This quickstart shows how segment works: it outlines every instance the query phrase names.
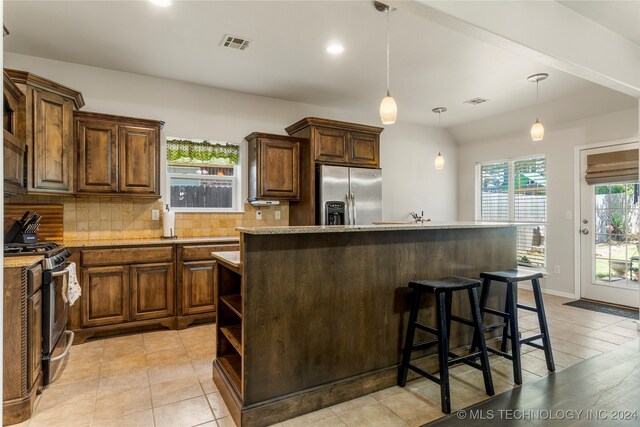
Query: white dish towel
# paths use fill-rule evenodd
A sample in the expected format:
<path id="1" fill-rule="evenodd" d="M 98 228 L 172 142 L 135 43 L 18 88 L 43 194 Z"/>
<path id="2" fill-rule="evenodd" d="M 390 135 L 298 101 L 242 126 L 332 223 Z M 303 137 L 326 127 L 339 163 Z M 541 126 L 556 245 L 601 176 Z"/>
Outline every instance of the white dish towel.
<path id="1" fill-rule="evenodd" d="M 63 284 L 63 300 L 67 300 L 64 302 L 68 302 L 71 307 L 75 302 L 81 295 L 81 287 L 78 281 L 76 270 L 76 264 L 71 261 L 67 267 L 68 273 L 68 282 Z"/>

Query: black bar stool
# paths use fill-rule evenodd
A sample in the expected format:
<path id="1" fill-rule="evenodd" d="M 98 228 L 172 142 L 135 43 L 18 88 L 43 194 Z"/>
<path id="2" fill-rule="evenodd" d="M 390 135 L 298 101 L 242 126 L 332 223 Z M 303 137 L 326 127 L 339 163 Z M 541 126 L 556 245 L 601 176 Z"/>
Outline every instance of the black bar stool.
<path id="1" fill-rule="evenodd" d="M 443 413 L 451 413 L 449 378 L 449 365 L 461 362 L 483 371 L 486 393 L 491 396 L 494 392 L 485 339 L 482 330 L 480 308 L 476 288 L 480 286 L 480 281 L 459 277 L 451 277 L 438 280 L 429 280 L 410 282 L 409 287 L 413 289 L 412 301 L 405 343 L 398 375 L 398 386 L 405 387 L 407 380 L 407 375 L 409 369 L 439 384 L 441 391 L 441 405 Z M 450 324 L 452 320 L 470 326 L 474 328 L 474 341 L 479 343 L 480 351 L 463 356 L 456 355 L 449 351 Z M 412 351 L 425 349 L 438 343 L 439 369 L 439 378 L 410 363 Z M 437 325 L 435 329 L 426 325 L 416 322 L 420 305 L 420 297 L 423 292 L 434 293 L 436 302 Z M 451 314 L 452 291 L 468 290 L 470 305 L 473 320 L 471 321 Z M 414 344 L 415 328 L 437 335 L 437 339 Z M 480 366 L 474 361 L 479 355 L 481 363 Z"/>
<path id="2" fill-rule="evenodd" d="M 479 275 L 483 280 L 483 285 L 480 300 L 481 319 L 485 312 L 501 317 L 506 321 L 489 325 L 483 327 L 485 332 L 494 330 L 501 327 L 503 331 L 500 350 L 488 348 L 488 351 L 502 356 L 513 362 L 514 381 L 517 385 L 522 385 L 521 345 L 525 344 L 544 351 L 548 371 L 555 372 L 555 367 L 539 279 L 543 277 L 542 273 L 515 269 L 503 271 L 491 272 L 484 272 Z M 522 339 L 519 332 L 517 308 L 537 313 L 540 330 L 540 334 Z M 486 307 L 488 297 L 492 281 L 496 281 L 506 283 L 506 299 L 504 312 Z M 518 304 L 517 299 L 517 282 L 531 280 L 536 307 Z M 511 355 L 507 353 L 507 339 L 511 340 Z M 478 346 L 475 338 L 472 351 Z M 532 342 L 542 339 L 542 345 Z"/>

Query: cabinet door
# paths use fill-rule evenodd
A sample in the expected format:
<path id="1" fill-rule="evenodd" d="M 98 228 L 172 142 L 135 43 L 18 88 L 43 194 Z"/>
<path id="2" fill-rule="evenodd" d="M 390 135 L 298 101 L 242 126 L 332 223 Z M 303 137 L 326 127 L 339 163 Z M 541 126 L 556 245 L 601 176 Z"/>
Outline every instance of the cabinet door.
<path id="1" fill-rule="evenodd" d="M 350 132 L 349 137 L 348 164 L 359 165 L 375 167 L 379 167 L 379 135 L 367 133 L 354 132 Z"/>
<path id="2" fill-rule="evenodd" d="M 154 128 L 120 125 L 118 135 L 119 154 L 118 165 L 118 182 L 119 192 L 123 193 L 146 194 L 158 194 L 159 188 L 159 139 L 158 131 Z"/>
<path id="3" fill-rule="evenodd" d="M 260 163 L 259 167 L 260 179 L 260 197 L 272 197 L 285 198 L 295 200 L 299 199 L 299 142 L 283 141 L 268 139 L 260 139 Z"/>
<path id="4" fill-rule="evenodd" d="M 73 134 L 72 126 L 73 118 L 73 102 L 54 94 L 34 89 L 33 96 L 33 188 L 37 190 L 45 190 L 68 193 L 72 192 Z"/>
<path id="5" fill-rule="evenodd" d="M 76 120 L 75 134 L 77 149 L 77 192 L 110 193 L 117 191 L 117 125 L 97 120 Z"/>
<path id="6" fill-rule="evenodd" d="M 129 268 L 125 266 L 111 266 L 107 267 L 91 267 L 82 269 L 82 283 L 83 291 L 81 296 L 82 302 L 82 327 L 89 327 L 115 324 L 128 321 L 130 311 Z"/>
<path id="7" fill-rule="evenodd" d="M 174 263 L 157 263 L 153 264 L 132 265 L 131 270 L 132 314 L 133 320 L 139 320 L 152 319 L 172 316 L 174 313 L 174 297 L 175 293 L 174 270 Z"/>
<path id="8" fill-rule="evenodd" d="M 197 314 L 215 311 L 214 286 L 214 275 L 215 261 L 200 261 L 196 262 L 182 262 L 181 292 L 181 315 Z"/>
<path id="9" fill-rule="evenodd" d="M 28 298 L 27 307 L 27 341 L 28 345 L 27 352 L 27 384 L 30 389 L 40 374 L 42 367 L 42 292 L 39 291 Z"/>
<path id="10" fill-rule="evenodd" d="M 4 144 L 4 191 L 5 195 L 16 195 L 26 193 L 25 156 L 25 149 L 26 145 L 19 135 L 25 132 L 19 132 L 18 127 L 24 125 L 24 97 L 19 100 L 13 97 L 11 92 L 5 87 L 3 101 L 3 122 Z"/>
<path id="11" fill-rule="evenodd" d="M 348 132 L 342 130 L 326 128 L 313 128 L 313 137 L 315 148 L 315 160 L 320 162 L 337 163 L 345 163 L 347 158 L 347 146 Z"/>

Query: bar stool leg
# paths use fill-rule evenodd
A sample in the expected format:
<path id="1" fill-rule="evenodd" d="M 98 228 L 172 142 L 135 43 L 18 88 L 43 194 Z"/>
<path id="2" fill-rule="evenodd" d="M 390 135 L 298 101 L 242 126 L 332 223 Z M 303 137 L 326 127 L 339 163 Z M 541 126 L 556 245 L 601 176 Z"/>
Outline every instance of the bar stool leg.
<path id="1" fill-rule="evenodd" d="M 438 331 L 438 339 L 439 371 L 439 375 L 441 394 L 441 406 L 442 412 L 447 414 L 451 413 L 450 390 L 449 381 L 448 354 L 449 350 L 446 309 L 446 297 L 444 292 L 436 292 L 436 308 Z"/>
<path id="2" fill-rule="evenodd" d="M 486 306 L 490 290 L 491 280 L 487 278 L 484 278 L 483 281 L 481 294 L 480 299 L 479 305 L 480 315 L 480 321 L 482 325 L 484 318 L 484 313 Z M 478 342 L 476 336 L 474 335 L 471 346 L 470 353 L 474 353 L 476 348 L 478 347 Z M 482 333 L 484 336 L 484 329 Z"/>
<path id="3" fill-rule="evenodd" d="M 506 352 L 507 348 L 507 341 L 509 334 L 509 329 L 510 325 L 509 318 L 514 316 L 510 310 L 509 291 L 510 286 L 507 282 L 507 297 L 505 301 L 505 307 L 504 312 L 510 316 L 505 319 L 505 325 L 503 329 L 502 339 L 500 349 L 502 352 Z"/>
<path id="4" fill-rule="evenodd" d="M 398 374 L 398 384 L 400 387 L 404 387 L 407 381 L 408 367 L 410 361 L 414 338 L 415 332 L 415 326 L 419 309 L 420 297 L 421 293 L 418 289 L 414 289 L 412 297 L 411 306 L 404 348 L 403 349 L 402 358 Z"/>
<path id="5" fill-rule="evenodd" d="M 481 353 L 480 358 L 486 391 L 487 395 L 492 396 L 495 394 L 494 389 L 487 350 L 481 318 L 481 316 L 476 289 L 474 288 L 468 290 L 472 317 L 474 325 L 474 339 L 478 341 Z"/>
<path id="6" fill-rule="evenodd" d="M 521 357 L 520 350 L 519 329 L 518 324 L 517 301 L 517 283 L 507 282 L 507 303 L 509 307 L 509 324 L 513 363 L 514 381 L 517 385 L 522 385 Z"/>
<path id="7" fill-rule="evenodd" d="M 553 357 L 551 344 L 544 306 L 539 279 L 532 279 L 532 285 L 536 306 L 540 330 L 543 335 L 542 339 L 547 367 L 550 372 L 555 372 L 555 366 Z"/>

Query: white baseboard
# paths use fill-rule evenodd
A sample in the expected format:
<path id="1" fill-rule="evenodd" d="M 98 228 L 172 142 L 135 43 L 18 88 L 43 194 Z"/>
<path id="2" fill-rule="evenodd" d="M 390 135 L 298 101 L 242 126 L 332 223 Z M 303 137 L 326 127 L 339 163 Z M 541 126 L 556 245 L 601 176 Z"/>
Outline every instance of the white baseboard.
<path id="1" fill-rule="evenodd" d="M 572 299 L 579 299 L 574 294 L 563 292 L 553 290 L 549 289 L 541 288 L 542 293 L 565 298 Z M 519 289 L 523 289 L 531 291 L 533 289 L 532 288 L 531 284 L 527 283 L 519 283 L 518 286 Z"/>

